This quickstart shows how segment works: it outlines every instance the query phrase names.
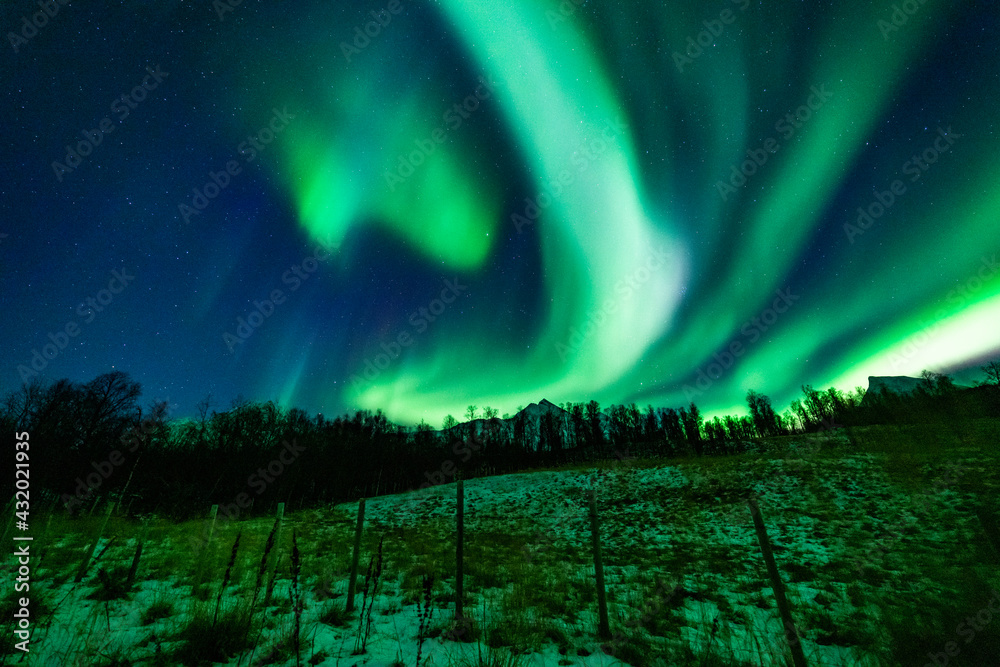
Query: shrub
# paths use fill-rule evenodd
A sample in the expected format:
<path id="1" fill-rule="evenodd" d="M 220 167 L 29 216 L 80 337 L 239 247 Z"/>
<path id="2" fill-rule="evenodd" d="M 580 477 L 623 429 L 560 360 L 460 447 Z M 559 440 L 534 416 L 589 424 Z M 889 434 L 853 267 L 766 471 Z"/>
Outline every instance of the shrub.
<path id="1" fill-rule="evenodd" d="M 215 662 L 226 662 L 251 647 L 249 636 L 252 632 L 254 623 L 248 606 L 242 603 L 238 603 L 234 606 L 221 610 L 213 623 L 213 616 L 203 605 L 177 634 L 175 639 L 183 642 L 173 655 L 176 661 L 184 665 L 198 665 Z"/>
<path id="2" fill-rule="evenodd" d="M 173 612 L 173 604 L 164 600 L 156 600 L 141 613 L 141 622 L 143 626 L 148 626 L 163 618 L 169 617 Z"/>

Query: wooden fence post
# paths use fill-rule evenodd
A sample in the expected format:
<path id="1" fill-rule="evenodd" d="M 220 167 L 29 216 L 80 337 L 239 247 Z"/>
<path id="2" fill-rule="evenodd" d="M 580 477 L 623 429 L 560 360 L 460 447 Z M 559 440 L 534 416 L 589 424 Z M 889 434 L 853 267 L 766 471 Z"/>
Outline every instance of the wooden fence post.
<path id="1" fill-rule="evenodd" d="M 207 555 L 209 549 L 213 538 L 217 519 L 217 515 L 219 506 L 215 504 L 211 506 L 209 516 L 209 524 L 207 537 L 204 549 L 205 554 Z"/>
<path id="2" fill-rule="evenodd" d="M 39 570 L 41 565 L 42 560 L 49 548 L 49 537 L 51 533 L 51 525 L 53 518 L 54 510 L 55 506 L 53 506 L 46 519 L 46 525 L 41 540 L 41 548 L 39 551 L 34 568 L 35 572 Z"/>
<path id="3" fill-rule="evenodd" d="M 89 564 L 97 545 L 101 538 L 114 508 L 114 502 L 110 502 L 108 506 L 107 512 L 103 520 L 99 530 L 88 548 L 74 581 L 76 583 L 80 583 L 86 574 Z"/>
<path id="4" fill-rule="evenodd" d="M 599 637 L 606 640 L 611 638 L 609 622 L 603 568 L 603 564 L 600 545 L 599 524 L 596 501 L 596 491 L 592 488 L 589 492 L 589 508 L 596 582 L 599 613 Z"/>
<path id="5" fill-rule="evenodd" d="M 345 611 L 350 612 L 354 610 L 354 599 L 356 588 L 356 583 L 358 572 L 365 511 L 365 498 L 361 498 L 359 502 L 354 547 L 351 568 L 349 577 L 347 598 Z"/>
<path id="6" fill-rule="evenodd" d="M 277 565 L 280 558 L 280 541 L 285 503 L 280 501 L 277 506 L 275 535 L 273 549 L 273 558 L 269 566 L 269 581 L 265 597 L 264 607 L 269 606 L 277 573 Z"/>
<path id="7" fill-rule="evenodd" d="M 463 580 L 464 572 L 464 485 L 463 480 L 459 479 L 456 483 L 457 489 L 457 535 L 456 558 L 456 583 L 455 620 L 461 623 L 464 619 L 464 610 L 463 608 L 464 590 Z"/>
<path id="8" fill-rule="evenodd" d="M 136 549 L 126 580 L 126 591 L 130 591 L 134 584 L 143 548 L 143 543 L 146 537 L 149 526 L 148 520 L 144 521 L 138 537 Z"/>
<path id="9" fill-rule="evenodd" d="M 0 538 L 0 543 L 6 544 L 15 520 L 14 510 L 16 501 L 16 494 L 11 497 L 4 510 L 4 529 L 2 535 Z"/>
<path id="10" fill-rule="evenodd" d="M 92 505 L 88 513 L 88 517 L 93 515 L 93 513 L 97 506 L 101 498 L 101 496 L 99 495 L 95 495 L 94 503 Z"/>
<path id="11" fill-rule="evenodd" d="M 747 500 L 754 523 L 758 540 L 772 586 L 784 628 L 784 633 L 791 652 L 795 667 L 806 667 L 806 662 L 800 639 L 792 619 L 790 606 L 785 596 L 783 584 L 778 571 L 764 523 L 755 498 L 751 498 Z"/>
<path id="12" fill-rule="evenodd" d="M 998 526 L 996 518 L 986 505 L 977 506 L 976 512 L 988 540 L 993 547 L 997 557 L 1000 557 L 1000 529 Z"/>
<path id="13" fill-rule="evenodd" d="M 208 569 L 210 561 L 210 554 L 209 550 L 214 534 L 218 510 L 218 505 L 212 505 L 206 523 L 203 527 L 206 531 L 204 542 L 198 547 L 198 551 L 195 555 L 198 560 L 198 565 L 196 571 L 194 588 L 201 588 L 204 581 L 205 574 Z"/>

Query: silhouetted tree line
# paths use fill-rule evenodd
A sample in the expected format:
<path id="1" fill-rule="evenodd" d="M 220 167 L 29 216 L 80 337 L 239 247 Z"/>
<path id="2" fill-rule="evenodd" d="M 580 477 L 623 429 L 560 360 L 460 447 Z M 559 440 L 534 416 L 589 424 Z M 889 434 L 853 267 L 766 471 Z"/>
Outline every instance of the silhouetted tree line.
<path id="1" fill-rule="evenodd" d="M 846 406 L 837 401 L 835 394 L 821 399 L 822 408 L 846 426 L 860 426 L 874 424 L 900 425 L 936 423 L 948 425 L 954 431 L 973 420 L 1000 417 L 1000 362 L 993 362 L 983 367 L 988 379 L 971 388 L 958 388 L 949 376 L 924 370 L 915 390 L 909 394 L 898 394 L 890 392 L 870 392 L 861 400 L 852 401 Z M 854 394 L 865 394 L 859 387 Z"/>
<path id="2" fill-rule="evenodd" d="M 733 454 L 751 450 L 760 439 L 848 426 L 1000 417 L 1000 368 L 984 367 L 991 381 L 972 389 L 959 390 L 947 376 L 925 372 L 919 387 L 910 395 L 867 395 L 860 387 L 848 393 L 832 388 L 822 391 L 803 385 L 803 395 L 779 416 L 767 396 L 751 390 L 746 396 L 749 415 L 716 417 L 706 421 L 695 403 L 678 409 L 614 405 L 602 410 L 596 401 L 563 404 L 564 413 L 548 412 L 533 421 L 520 412 L 509 420 L 499 420 L 491 407 L 483 409 L 487 419 L 459 424 L 449 415 L 441 432 L 424 423 L 411 430 L 391 423 L 382 412 L 364 410 L 330 420 L 298 409 L 283 410 L 271 402 L 235 401 L 227 411 L 212 410 L 208 399 L 202 402 L 194 419 L 170 420 L 166 403 L 140 404 L 141 387 L 124 372 L 106 373 L 83 385 L 65 380 L 46 385 L 37 381 L 7 395 L 0 410 L 3 432 L 30 432 L 31 487 L 36 510 L 43 493 L 72 512 L 89 512 L 98 498 L 114 499 L 130 513 L 159 512 L 186 518 L 203 514 L 212 503 L 230 517 L 271 511 L 278 501 L 293 508 L 345 501 L 453 481 L 458 474 L 467 478 L 572 462 L 581 463 L 628 456 L 700 456 Z M 14 493 L 9 475 L 4 481 L 6 498 Z"/>

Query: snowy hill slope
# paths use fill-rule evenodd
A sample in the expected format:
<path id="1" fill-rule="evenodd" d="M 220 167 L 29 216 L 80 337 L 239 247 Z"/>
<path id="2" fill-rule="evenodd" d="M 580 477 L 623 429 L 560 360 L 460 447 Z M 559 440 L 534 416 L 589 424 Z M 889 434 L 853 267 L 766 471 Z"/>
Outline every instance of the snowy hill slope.
<path id="1" fill-rule="evenodd" d="M 454 626 L 456 485 L 452 483 L 367 500 L 357 607 L 365 604 L 372 616 L 343 614 L 357 503 L 287 513 L 273 598 L 265 611 L 260 594 L 256 616 L 262 623 L 253 661 L 247 646 L 242 663 L 291 666 L 291 536 L 294 530 L 301 557 L 303 660 L 324 667 L 414 665 L 425 582 L 429 582 L 430 619 L 422 644 L 422 664 L 444 666 L 474 664 L 477 651 L 523 655 L 521 665 L 703 665 L 710 654 L 726 665 L 778 665 L 785 661 L 781 626 L 745 499 L 758 497 L 810 666 L 892 665 L 901 633 L 917 633 L 902 645 L 928 641 L 931 648 L 953 638 L 955 628 L 912 622 L 913 610 L 935 610 L 934 623 L 977 612 L 991 587 L 1000 590 L 1000 574 L 984 556 L 981 529 L 972 510 L 982 497 L 998 497 L 1000 470 L 995 459 L 960 449 L 899 470 L 884 456 L 850 450 L 843 436 L 785 440 L 782 453 L 687 460 L 667 463 L 618 462 L 610 466 L 513 474 L 465 481 L 465 607 L 473 626 Z M 190 644 L 190 627 L 210 623 L 217 602 L 225 619 L 253 600 L 254 583 L 273 519 L 264 517 L 217 524 L 211 548 L 197 542 L 204 523 L 152 520 L 136 590 L 105 603 L 99 568 L 118 578 L 133 560 L 139 526 L 133 521 L 114 519 L 96 551 L 102 555 L 80 585 L 72 582 L 95 521 L 58 519 L 30 592 L 39 605 L 31 664 L 91 665 L 98 654 L 151 665 L 158 650 L 169 657 Z M 597 610 L 586 494 L 596 491 L 613 639 L 597 638 Z M 238 533 L 242 536 L 228 587 L 220 588 Z M 381 563 L 379 587 L 363 585 L 369 563 Z M 198 570 L 209 582 L 204 594 L 193 594 Z M 966 653 L 996 638 L 985 629 Z M 216 664 L 237 665 L 237 657 Z M 168 613 L 150 613 L 166 604 Z"/>

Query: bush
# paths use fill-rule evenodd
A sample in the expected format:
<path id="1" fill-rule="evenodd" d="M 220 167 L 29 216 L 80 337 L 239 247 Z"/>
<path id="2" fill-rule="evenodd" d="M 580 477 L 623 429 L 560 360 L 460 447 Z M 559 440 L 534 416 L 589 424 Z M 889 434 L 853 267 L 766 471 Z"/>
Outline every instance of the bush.
<path id="1" fill-rule="evenodd" d="M 213 662 L 227 662 L 233 657 L 252 647 L 255 639 L 256 624 L 250 614 L 249 607 L 243 602 L 222 611 L 214 624 L 207 608 L 201 607 L 174 638 L 184 643 L 175 651 L 173 658 L 182 665 L 200 665 Z"/>
<path id="2" fill-rule="evenodd" d="M 345 611 L 344 603 L 335 601 L 327 604 L 325 608 L 321 613 L 318 619 L 321 623 L 335 627 L 347 627 L 354 619 L 354 614 Z"/>
<path id="3" fill-rule="evenodd" d="M 143 626 L 148 626 L 163 618 L 169 617 L 173 612 L 173 605 L 169 602 L 162 600 L 157 600 L 143 611 L 141 617 L 141 622 Z"/>

